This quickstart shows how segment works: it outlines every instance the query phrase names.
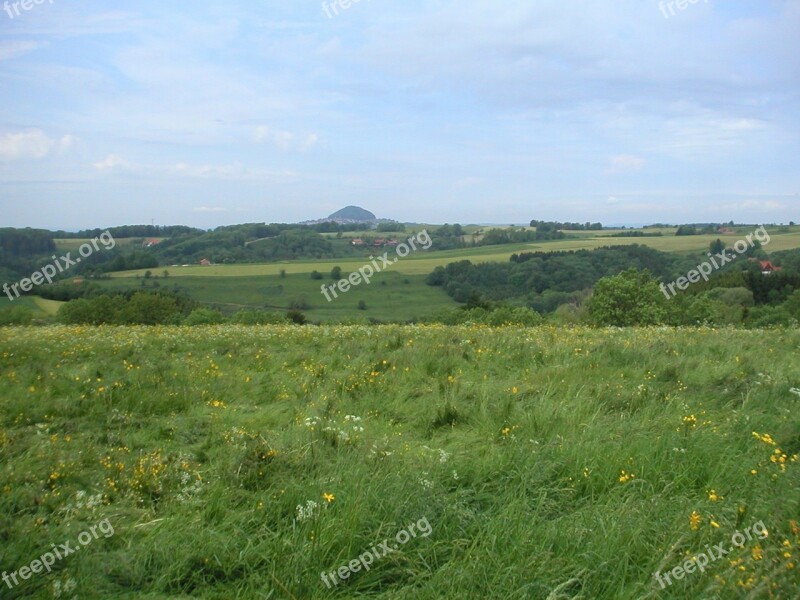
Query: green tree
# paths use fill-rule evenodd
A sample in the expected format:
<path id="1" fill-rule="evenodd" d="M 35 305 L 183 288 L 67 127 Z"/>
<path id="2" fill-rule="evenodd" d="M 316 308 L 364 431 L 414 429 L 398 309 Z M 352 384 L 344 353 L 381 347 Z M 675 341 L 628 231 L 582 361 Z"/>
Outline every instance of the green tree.
<path id="1" fill-rule="evenodd" d="M 597 325 L 618 326 L 654 325 L 664 322 L 666 315 L 666 298 L 660 289 L 659 284 L 647 270 L 641 271 L 630 269 L 615 276 L 605 277 L 599 280 L 594 288 L 594 293 L 589 302 L 589 308 L 592 319 Z"/>
<path id="2" fill-rule="evenodd" d="M 795 290 L 792 294 L 786 301 L 783 306 L 787 313 L 793 318 L 800 321 L 800 290 Z"/>
<path id="3" fill-rule="evenodd" d="M 710 252 L 713 254 L 718 254 L 723 252 L 726 246 L 724 242 L 718 238 L 714 241 L 710 243 Z"/>
<path id="4" fill-rule="evenodd" d="M 167 324 L 175 322 L 181 313 L 177 303 L 176 298 L 157 294 L 136 292 L 128 301 L 121 313 L 121 319 L 124 324 L 141 324 L 148 325 Z"/>
<path id="5" fill-rule="evenodd" d="M 331 271 L 331 278 L 334 280 L 339 280 L 341 279 L 342 271 L 341 267 L 337 266 L 334 266 Z"/>

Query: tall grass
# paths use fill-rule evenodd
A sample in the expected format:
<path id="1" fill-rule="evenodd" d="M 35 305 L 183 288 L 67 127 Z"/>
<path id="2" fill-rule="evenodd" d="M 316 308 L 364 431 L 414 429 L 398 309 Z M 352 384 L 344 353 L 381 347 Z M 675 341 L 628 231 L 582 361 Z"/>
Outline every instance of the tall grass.
<path id="1" fill-rule="evenodd" d="M 594 598 L 793 598 L 799 586 L 800 453 L 800 333 L 701 329 L 492 329 L 480 327 L 315 327 L 228 325 L 192 328 L 100 327 L 0 328 L 0 515 L 0 570 L 12 572 L 107 517 L 116 535 L 101 539 L 16 587 L 0 587 L 1 598 L 51 598 L 67 582 L 77 586 L 70 594 L 83 598 Z M 770 533 L 662 590 L 652 574 L 668 570 L 760 520 Z M 413 538 L 379 561 L 330 588 L 320 579 L 423 517 L 433 526 L 431 536 Z M 89 507 L 79 499 L 99 494 L 103 501 Z"/>

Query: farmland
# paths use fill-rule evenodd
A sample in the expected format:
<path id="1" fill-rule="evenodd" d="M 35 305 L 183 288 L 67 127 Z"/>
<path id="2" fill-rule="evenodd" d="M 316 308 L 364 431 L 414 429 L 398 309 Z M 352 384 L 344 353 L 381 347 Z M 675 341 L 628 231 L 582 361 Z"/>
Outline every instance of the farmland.
<path id="1" fill-rule="evenodd" d="M 148 280 L 127 278 L 115 278 L 99 282 L 103 288 L 111 290 L 140 289 L 141 285 L 150 286 L 155 284 L 167 289 L 175 287 L 202 303 L 230 312 L 243 308 L 266 308 L 272 310 L 287 310 L 294 307 L 301 309 L 316 321 L 341 322 L 350 319 L 394 321 L 411 321 L 429 315 L 434 311 L 459 306 L 440 289 L 426 285 L 424 275 L 403 275 L 393 270 L 377 274 L 368 285 L 362 284 L 328 302 L 321 292 L 321 284 L 331 285 L 336 282 L 326 272 L 323 280 L 313 280 L 306 274 L 274 275 L 226 277 L 201 276 L 173 277 L 170 269 L 169 277 Z M 366 304 L 364 311 L 357 309 L 360 300 Z"/>
<path id="2" fill-rule="evenodd" d="M 675 236 L 669 230 L 663 237 L 619 238 L 608 237 L 613 231 L 569 233 L 569 239 L 536 243 L 478 247 L 434 252 L 414 252 L 373 277 L 369 285 L 363 283 L 329 302 L 320 292 L 321 286 L 335 283 L 330 274 L 333 267 L 340 267 L 345 276 L 370 263 L 368 249 L 362 258 L 305 260 L 264 264 L 236 264 L 201 266 L 168 266 L 153 269 L 113 273 L 110 280 L 101 280 L 96 283 L 106 290 L 178 289 L 205 305 L 230 313 L 241 308 L 265 308 L 275 310 L 301 309 L 313 322 L 377 321 L 405 322 L 419 320 L 459 305 L 440 288 L 432 288 L 425 283 L 426 276 L 437 267 L 461 260 L 480 262 L 507 262 L 511 254 L 536 251 L 549 252 L 598 248 L 603 246 L 641 244 L 663 251 L 680 254 L 695 253 L 699 257 L 718 236 L 730 246 L 747 234 L 747 229 L 726 235 Z M 771 252 L 800 246 L 800 228 L 772 229 L 770 244 L 764 248 Z M 321 275 L 323 279 L 311 279 L 314 270 Z M 395 252 L 388 249 L 390 261 Z"/>
<path id="3" fill-rule="evenodd" d="M 711 242 L 719 238 L 731 246 L 753 230 L 744 230 L 740 233 L 717 235 L 678 236 L 667 234 L 661 237 L 625 238 L 608 237 L 613 231 L 570 233 L 568 239 L 526 244 L 515 244 L 499 246 L 487 246 L 435 252 L 416 252 L 401 261 L 392 269 L 405 275 L 426 275 L 438 266 L 443 266 L 459 260 L 470 260 L 474 262 L 506 262 L 513 253 L 528 252 L 550 252 L 580 250 L 589 250 L 605 246 L 638 244 L 648 246 L 660 251 L 681 253 L 700 252 L 707 250 Z M 231 277 L 277 275 L 283 270 L 288 274 L 310 273 L 315 270 L 325 272 L 338 265 L 345 271 L 352 271 L 369 262 L 369 253 L 365 253 L 364 259 L 334 259 L 295 261 L 279 263 L 168 267 L 171 276 L 184 277 Z M 800 227 L 786 228 L 786 232 L 770 231 L 771 241 L 765 249 L 771 252 L 796 248 L 800 247 Z M 113 276 L 121 278 L 143 276 L 145 270 L 119 272 Z"/>
<path id="4" fill-rule="evenodd" d="M 12 572 L 106 519 L 114 531 L 12 588 L 3 585 L 2 598 L 52 598 L 66 588 L 79 598 L 265 598 L 298 599 L 351 598 L 792 598 L 800 585 L 800 463 L 800 366 L 797 361 L 800 332 L 721 329 L 592 329 L 393 326 L 223 326 L 205 327 L 98 327 L 0 328 L 2 396 L 0 400 L 0 513 L 5 515 L 0 570 Z M 720 543 L 731 553 L 662 587 L 655 579 Z M 339 569 L 386 540 L 403 542 L 365 569 Z M 734 547 L 732 535 L 759 530 Z M 320 574 L 341 573 L 334 585 L 326 585 Z M 399 540 L 416 523 L 417 534 Z"/>

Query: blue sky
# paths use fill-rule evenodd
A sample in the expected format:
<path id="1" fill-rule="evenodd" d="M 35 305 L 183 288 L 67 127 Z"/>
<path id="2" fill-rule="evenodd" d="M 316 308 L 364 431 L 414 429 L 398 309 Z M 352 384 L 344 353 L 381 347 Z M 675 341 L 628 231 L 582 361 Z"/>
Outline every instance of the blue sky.
<path id="1" fill-rule="evenodd" d="M 71 229 L 151 222 L 205 227 L 244 222 L 293 222 L 325 216 L 347 204 L 361 205 L 382 217 L 421 222 L 522 223 L 534 218 L 628 224 L 701 221 L 800 222 L 800 0 L 702 0 L 671 11 L 656 0 L 538 0 L 531 2 L 484 0 L 365 0 L 325 12 L 319 0 L 191 2 L 45 0 L 26 9 L 9 2 L 0 15 L 0 225 Z"/>

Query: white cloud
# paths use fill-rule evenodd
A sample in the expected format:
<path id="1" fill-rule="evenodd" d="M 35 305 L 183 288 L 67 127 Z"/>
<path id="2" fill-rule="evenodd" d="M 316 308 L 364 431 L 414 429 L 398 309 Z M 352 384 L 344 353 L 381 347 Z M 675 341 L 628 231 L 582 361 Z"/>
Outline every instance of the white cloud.
<path id="1" fill-rule="evenodd" d="M 25 132 L 0 134 L 0 159 L 8 160 L 25 159 L 41 159 L 46 157 L 54 150 L 64 151 L 70 147 L 74 140 L 73 136 L 67 134 L 58 140 L 49 137 L 38 129 Z"/>
<path id="2" fill-rule="evenodd" d="M 227 209 L 220 207 L 210 207 L 203 206 L 199 207 L 196 207 L 192 209 L 194 212 L 207 213 L 216 213 L 227 212 Z"/>
<path id="3" fill-rule="evenodd" d="M 246 167 L 240 164 L 220 165 L 194 165 L 182 162 L 164 167 L 150 167 L 149 170 L 182 177 L 220 179 L 235 181 L 254 180 L 267 180 L 290 179 L 296 177 L 296 173 L 288 170 L 255 169 Z"/>
<path id="4" fill-rule="evenodd" d="M 46 43 L 33 41 L 4 41 L 0 43 L 0 61 L 11 59 L 27 54 L 34 51 L 39 48 L 47 45 Z"/>
<path id="5" fill-rule="evenodd" d="M 118 156 L 112 154 L 107 157 L 103 160 L 95 163 L 93 163 L 94 168 L 101 170 L 113 170 L 119 168 L 129 168 L 130 164 Z"/>

